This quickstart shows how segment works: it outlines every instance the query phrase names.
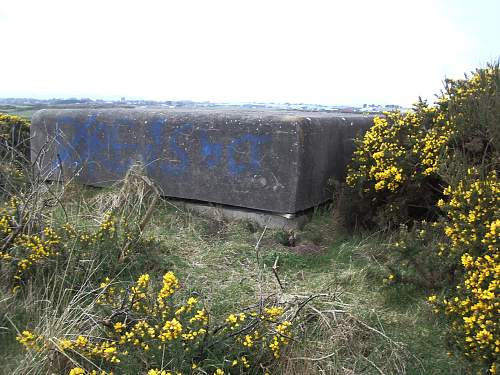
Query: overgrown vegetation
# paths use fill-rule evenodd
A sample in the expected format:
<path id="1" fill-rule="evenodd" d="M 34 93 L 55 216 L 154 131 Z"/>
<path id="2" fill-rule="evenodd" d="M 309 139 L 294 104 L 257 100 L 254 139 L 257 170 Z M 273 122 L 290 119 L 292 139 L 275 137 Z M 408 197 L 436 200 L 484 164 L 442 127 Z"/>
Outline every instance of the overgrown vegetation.
<path id="1" fill-rule="evenodd" d="M 5 195 L 6 191 L 12 191 L 19 187 L 24 182 L 26 175 L 26 168 L 29 164 L 28 160 L 29 156 L 29 121 L 20 117 L 0 113 L 0 196 Z"/>
<path id="2" fill-rule="evenodd" d="M 329 372 L 341 372 L 341 368 L 372 370 L 376 368 L 399 372 L 406 367 L 409 356 L 406 347 L 372 326 L 374 315 L 364 316 L 342 296 L 341 289 L 327 277 L 334 253 L 322 254 L 331 231 L 311 230 L 303 235 L 315 242 L 299 241 L 306 255 L 308 246 L 314 249 L 313 256 L 293 254 L 277 241 L 281 231 L 261 230 L 249 224 L 230 223 L 194 217 L 160 198 L 155 186 L 144 176 L 140 164 L 131 169 L 125 179 L 112 188 L 95 190 L 68 183 L 47 183 L 42 176 L 34 176 L 25 164 L 27 172 L 19 185 L 7 184 L 3 189 L 0 232 L 2 279 L 0 312 L 2 372 L 74 374 L 87 373 L 211 373 L 303 373 L 324 369 Z"/>
<path id="3" fill-rule="evenodd" d="M 123 181 L 108 189 L 95 189 L 66 182 L 49 182 L 32 170 L 27 159 L 28 123 L 12 116 L 1 115 L 0 212 L 0 372 L 18 374 L 258 374 L 275 373 L 292 374 L 495 373 L 498 354 L 498 227 L 500 223 L 498 197 L 498 131 L 500 122 L 499 71 L 497 65 L 481 69 L 462 80 L 448 81 L 435 106 L 419 102 L 412 113 L 390 113 L 378 119 L 359 144 L 347 180 L 351 188 L 340 191 L 332 207 L 318 209 L 303 231 L 290 232 L 260 228 L 250 223 L 229 222 L 195 216 L 176 203 L 161 199 L 155 185 L 142 174 L 142 165 L 133 166 Z"/>
<path id="4" fill-rule="evenodd" d="M 342 368 L 371 372 L 377 367 L 386 371 L 402 372 L 408 364 L 417 365 L 404 345 L 381 331 L 378 315 L 383 309 L 365 314 L 365 302 L 358 301 L 351 289 L 344 297 L 340 279 L 333 282 L 329 273 L 338 253 L 353 251 L 357 247 L 336 239 L 336 245 L 326 250 L 332 232 L 323 229 L 331 220 L 325 212 L 316 218 L 323 221 L 302 236 L 315 238 L 316 244 L 299 239 L 301 246 L 313 246 L 321 252 L 308 256 L 294 254 L 276 241 L 278 232 L 258 230 L 244 223 L 227 223 L 194 217 L 162 200 L 157 201 L 145 230 L 132 235 L 136 223 L 140 226 L 155 199 L 154 190 L 148 190 L 140 175 L 132 171 L 124 183 L 110 190 L 92 190 L 71 185 L 49 185 L 38 201 L 55 194 L 62 206 L 47 207 L 45 225 L 58 233 L 58 250 L 43 258 L 16 278 L 18 266 L 25 257 L 12 246 L 9 253 L 20 255 L 3 261 L 5 280 L 1 307 L 2 321 L 2 370 L 17 373 L 142 373 L 180 372 L 185 373 L 303 373 L 320 371 L 341 372 Z M 346 259 L 345 269 L 339 264 L 336 277 L 352 279 L 363 285 L 365 271 L 362 267 L 354 272 Z M 24 344 L 28 351 L 21 351 L 18 343 Z M 32 228 L 33 236 L 40 229 Z"/>
<path id="5" fill-rule="evenodd" d="M 461 80 L 446 80 L 444 90 L 433 107 L 420 101 L 410 113 L 404 115 L 395 111 L 375 120 L 375 124 L 359 143 L 346 181 L 358 195 L 353 204 L 358 207 L 369 207 L 360 222 L 366 226 L 388 228 L 401 227 L 388 246 L 384 261 L 391 272 L 387 279 L 389 283 L 405 282 L 425 286 L 430 294 L 433 288 L 440 287 L 443 297 L 429 296 L 429 302 L 435 306 L 435 311 L 444 314 L 450 325 L 449 333 L 453 343 L 481 372 L 496 373 L 498 354 L 500 350 L 499 309 L 499 274 L 500 268 L 498 243 L 500 219 L 500 185 L 498 181 L 500 120 L 500 74 L 498 63 L 479 70 Z"/>

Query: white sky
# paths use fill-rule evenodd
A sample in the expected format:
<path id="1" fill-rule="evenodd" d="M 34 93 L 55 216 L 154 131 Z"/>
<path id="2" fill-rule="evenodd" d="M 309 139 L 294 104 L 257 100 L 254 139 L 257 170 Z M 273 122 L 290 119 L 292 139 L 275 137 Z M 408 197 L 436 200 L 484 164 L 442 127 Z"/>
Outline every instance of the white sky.
<path id="1" fill-rule="evenodd" d="M 0 97 L 46 97 L 139 98 L 160 100 L 261 101 L 330 104 L 354 104 L 373 103 L 410 105 L 419 95 L 431 99 L 440 89 L 444 76 L 455 77 L 500 57 L 500 1 L 434 1 L 428 0 L 306 1 L 278 0 L 224 1 L 164 0 L 160 1 L 100 0 L 0 0 Z"/>

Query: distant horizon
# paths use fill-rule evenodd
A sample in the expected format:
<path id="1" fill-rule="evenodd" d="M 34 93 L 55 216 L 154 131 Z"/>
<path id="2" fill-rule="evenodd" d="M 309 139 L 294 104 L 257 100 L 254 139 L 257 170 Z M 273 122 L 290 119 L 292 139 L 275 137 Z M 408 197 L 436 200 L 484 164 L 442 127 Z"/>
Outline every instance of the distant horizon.
<path id="1" fill-rule="evenodd" d="M 83 97 L 113 100 L 123 97 L 141 100 L 187 100 L 220 103 L 309 103 L 319 105 L 344 105 L 359 106 L 366 103 L 395 104 L 408 107 L 420 97 L 433 104 L 445 78 L 456 78 L 500 59 L 498 46 L 500 2 L 496 0 L 428 0 L 412 1 L 382 0 L 378 2 L 359 0 L 348 2 L 316 0 L 307 1 L 277 0 L 232 1 L 228 0 L 167 2 L 148 0 L 140 4 L 130 0 L 71 2 L 60 0 L 5 0 L 0 3 L 0 33 L 6 57 L 0 60 L 0 97 L 60 98 Z"/>
<path id="2" fill-rule="evenodd" d="M 50 97 L 18 96 L 0 96 L 0 103 L 2 100 L 17 99 L 28 99 L 49 101 L 50 100 L 86 100 L 99 101 L 97 100 L 118 102 L 122 101 L 122 97 L 126 101 L 138 101 L 167 102 L 188 102 L 199 103 L 222 104 L 236 105 L 247 104 L 271 104 L 294 105 L 302 105 L 340 107 L 361 107 L 365 105 L 369 106 L 371 105 L 382 106 L 398 106 L 404 108 L 409 108 L 397 103 L 363 103 L 359 104 L 331 103 L 290 102 L 264 101 L 222 101 L 204 100 L 182 99 L 152 99 L 140 97 L 126 97 L 122 96 L 114 97 L 103 97 L 81 96 L 68 96 Z"/>

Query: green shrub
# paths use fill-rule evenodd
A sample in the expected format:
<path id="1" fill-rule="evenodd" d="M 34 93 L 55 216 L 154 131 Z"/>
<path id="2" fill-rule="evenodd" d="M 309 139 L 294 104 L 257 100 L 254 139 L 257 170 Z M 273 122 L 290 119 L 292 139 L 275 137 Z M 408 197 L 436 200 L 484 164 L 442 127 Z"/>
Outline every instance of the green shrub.
<path id="1" fill-rule="evenodd" d="M 30 147 L 29 142 L 30 133 L 29 126 L 29 121 L 17 116 L 0 113 L 0 197 L 14 192 L 18 192 L 26 181 L 26 176 L 28 173 Z"/>
<path id="2" fill-rule="evenodd" d="M 442 160 L 442 155 L 451 134 L 450 126 L 444 115 L 435 108 L 419 101 L 412 112 L 404 114 L 398 112 L 386 113 L 384 117 L 375 117 L 373 126 L 368 130 L 363 139 L 356 142 L 358 146 L 348 170 L 347 184 L 357 191 L 358 198 L 369 210 L 365 212 L 360 222 L 370 226 L 376 225 L 380 226 L 405 224 L 414 219 L 430 219 L 435 217 L 434 205 L 440 195 L 439 190 L 440 179 L 436 172 Z"/>
<path id="3" fill-rule="evenodd" d="M 354 205 L 354 212 L 359 212 L 358 222 L 369 226 L 378 226 L 410 224 L 416 219 L 436 219 L 439 213 L 434 204 L 442 198 L 444 188 L 459 181 L 465 174 L 469 166 L 477 166 L 490 171 L 497 167 L 499 159 L 498 137 L 500 129 L 500 72 L 497 64 L 477 71 L 471 76 L 461 80 L 446 80 L 445 89 L 433 107 L 420 100 L 411 112 L 404 114 L 397 112 L 385 113 L 385 117 L 376 117 L 373 125 L 362 138 L 357 140 L 357 147 L 348 170 L 347 184 L 356 191 L 355 200 L 348 203 Z"/>
<path id="4" fill-rule="evenodd" d="M 439 253 L 441 257 L 452 259 L 461 266 L 462 275 L 455 289 L 447 293 L 447 297 L 441 300 L 434 295 L 428 299 L 436 306 L 436 311 L 444 313 L 450 323 L 453 341 L 471 360 L 483 364 L 495 374 L 497 356 L 500 350 L 500 330 L 498 323 L 500 280 L 500 253 L 498 242 L 500 235 L 500 183 L 494 170 L 484 177 L 478 176 L 477 170 L 471 169 L 466 177 L 455 188 L 448 188 L 445 192 L 448 199 L 439 203 L 440 207 L 445 211 L 449 220 L 445 225 L 444 231 L 449 241 L 441 245 Z"/>
<path id="5" fill-rule="evenodd" d="M 497 177 L 500 158 L 499 151 L 500 119 L 500 72 L 498 63 L 479 70 L 461 80 L 446 80 L 444 90 L 433 107 L 419 101 L 412 112 L 405 114 L 394 112 L 375 119 L 373 127 L 360 139 L 348 172 L 347 183 L 351 188 L 353 212 L 365 215 L 358 220 L 365 225 L 394 228 L 398 223 L 402 229 L 386 247 L 387 255 L 385 262 L 391 272 L 386 283 L 408 281 L 426 286 L 428 290 L 440 285 L 447 286 L 443 300 L 433 294 L 428 300 L 435 305 L 436 312 L 442 312 L 450 323 L 450 336 L 467 358 L 485 371 L 496 372 L 496 361 L 500 347 L 500 332 L 497 324 L 499 307 L 500 265 L 498 244 L 500 221 L 500 188 Z M 429 224 L 421 219 L 432 220 Z"/>
<path id="6" fill-rule="evenodd" d="M 466 75 L 465 79 L 456 80 L 446 79 L 445 84 L 445 92 L 438 100 L 440 110 L 446 113 L 453 126 L 454 132 L 450 142 L 451 153 L 455 157 L 465 154 L 467 165 L 478 166 L 482 169 L 491 170 L 498 166 L 500 146 L 500 72 L 498 64 L 493 64 L 484 69 L 478 69 L 470 76 Z M 464 176 L 464 170 L 460 168 L 454 173 L 459 177 Z M 448 180 L 454 177 L 444 171 L 440 172 Z"/>
<path id="7" fill-rule="evenodd" d="M 7 154 L 13 150 L 17 150 L 22 155 L 28 158 L 30 151 L 30 145 L 29 141 L 30 137 L 30 122 L 22 117 L 1 113 L 0 114 L 0 161 L 3 156 Z"/>
<path id="8" fill-rule="evenodd" d="M 202 305 L 198 297 L 191 296 L 184 301 L 174 298 L 181 284 L 171 271 L 163 275 L 161 285 L 154 286 L 149 274 L 143 274 L 130 287 L 106 278 L 95 290 L 95 299 L 87 302 L 92 306 L 91 313 L 83 315 L 63 337 L 53 337 L 25 330 L 17 336 L 17 340 L 30 350 L 51 359 L 42 364 L 60 373 L 81 374 L 108 374 L 112 372 L 142 374 L 181 373 L 222 374 L 232 372 L 265 374 L 280 356 L 293 336 L 294 326 L 287 316 L 297 315 L 288 313 L 282 306 L 266 302 L 262 307 L 228 315 L 223 319 L 211 316 L 208 309 Z"/>
<path id="9" fill-rule="evenodd" d="M 389 271 L 389 276 L 383 281 L 388 284 L 399 283 L 408 283 L 423 287 L 430 290 L 442 287 L 450 284 L 456 278 L 456 271 L 457 263 L 450 260 L 439 256 L 436 250 L 443 242 L 445 237 L 440 223 L 422 221 L 420 222 L 414 222 L 412 226 L 401 225 L 398 231 L 395 231 L 390 239 L 385 246 L 386 255 L 383 260 L 385 265 Z"/>

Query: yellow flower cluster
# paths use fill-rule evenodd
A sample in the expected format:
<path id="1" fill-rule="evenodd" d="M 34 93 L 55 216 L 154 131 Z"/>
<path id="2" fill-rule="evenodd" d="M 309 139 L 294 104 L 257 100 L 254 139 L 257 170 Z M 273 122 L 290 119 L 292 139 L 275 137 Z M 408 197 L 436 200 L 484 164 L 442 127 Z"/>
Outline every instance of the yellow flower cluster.
<path id="1" fill-rule="evenodd" d="M 159 337 L 162 342 L 169 341 L 176 339 L 181 335 L 183 328 L 181 323 L 175 318 L 171 319 L 173 320 L 169 320 L 165 321 L 163 326 L 159 335 Z"/>
<path id="2" fill-rule="evenodd" d="M 163 277 L 163 284 L 161 289 L 157 296 L 157 302 L 160 309 L 163 309 L 165 306 L 165 300 L 175 292 L 179 288 L 179 284 L 178 280 L 175 275 L 171 272 L 167 272 Z"/>
<path id="3" fill-rule="evenodd" d="M 184 341 L 194 340 L 198 337 L 207 333 L 207 330 L 204 328 L 200 328 L 197 330 L 190 330 L 186 333 L 182 334 L 182 337 Z"/>
<path id="4" fill-rule="evenodd" d="M 260 314 L 254 311 L 228 315 L 223 325 L 213 330 L 209 330 L 209 316 L 207 311 L 193 295 L 180 304 L 176 304 L 172 296 L 179 287 L 179 282 L 173 272 L 167 272 L 163 276 L 161 285 L 157 287 L 149 274 L 140 275 L 134 283 L 124 290 L 107 276 L 100 285 L 97 292 L 98 312 L 104 315 L 100 320 L 97 316 L 92 316 L 92 322 L 100 321 L 104 330 L 98 335 L 85 334 L 61 338 L 47 338 L 26 330 L 18 336 L 18 341 L 28 349 L 47 352 L 56 351 L 78 361 L 82 358 L 97 359 L 106 370 L 121 370 L 120 365 L 139 358 L 147 358 L 140 365 L 149 364 L 144 370 L 149 374 L 180 374 L 179 370 L 185 370 L 186 353 L 191 352 L 197 356 L 188 361 L 191 373 L 196 368 L 198 372 L 224 374 L 226 368 L 239 367 L 243 371 L 252 367 L 266 369 L 269 361 L 278 358 L 292 335 L 292 324 L 284 319 L 284 309 L 279 306 L 265 306 Z M 197 357 L 209 343 L 216 343 L 227 348 L 229 352 L 215 362 L 210 358 Z M 158 369 L 158 358 L 164 358 L 166 352 L 171 354 L 169 369 Z M 98 374 L 83 367 L 73 367 L 71 374 Z"/>
<path id="5" fill-rule="evenodd" d="M 246 315 L 245 313 L 241 313 L 239 314 L 230 314 L 226 319 L 226 323 L 228 323 L 231 330 L 234 330 L 240 327 L 240 323 L 244 322 L 246 319 Z"/>
<path id="6" fill-rule="evenodd" d="M 116 220 L 112 212 L 106 212 L 104 215 L 103 221 L 100 223 L 99 228 L 97 234 L 98 237 L 111 236 L 116 232 Z"/>
<path id="7" fill-rule="evenodd" d="M 284 311 L 282 307 L 274 306 L 273 306 L 269 308 L 264 308 L 264 318 L 269 320 L 273 322 L 275 322 L 283 315 Z"/>
<path id="8" fill-rule="evenodd" d="M 128 297 L 129 302 L 132 309 L 138 311 L 142 309 L 148 311 L 147 303 L 143 303 L 146 301 L 150 277 L 149 274 L 142 274 L 138 279 L 135 285 L 131 287 L 131 291 Z"/>
<path id="9" fill-rule="evenodd" d="M 491 116 L 499 104 L 498 91 L 500 88 L 500 71 L 498 66 L 490 66 L 486 68 L 478 69 L 465 79 L 449 79 L 445 80 L 446 90 L 446 94 L 439 98 L 438 102 L 441 106 L 449 108 L 452 113 L 454 122 L 459 125 L 459 129 L 466 139 L 471 137 L 475 137 L 483 133 L 489 127 L 484 124 L 490 121 L 494 126 L 496 125 Z M 472 114 L 468 109 L 472 109 Z M 489 136 L 495 136 L 493 133 Z"/>
<path id="10" fill-rule="evenodd" d="M 70 370 L 68 374 L 69 375 L 111 375 L 115 374 L 113 372 L 109 372 L 102 370 L 103 371 L 92 370 L 88 372 L 84 369 L 80 367 L 75 367 L 71 369 Z"/>
<path id="11" fill-rule="evenodd" d="M 120 308 L 121 302 L 115 286 L 113 286 L 109 277 L 105 277 L 105 279 L 100 284 L 100 289 L 99 287 L 100 292 L 96 299 L 96 303 L 100 305 L 109 305 L 115 308 Z M 119 292 L 123 293 L 123 289 Z"/>
<path id="12" fill-rule="evenodd" d="M 30 122 L 22 117 L 4 113 L 0 113 L 0 144 L 6 144 L 7 146 L 15 148 L 22 153 L 27 156 L 29 155 L 29 142 L 30 132 L 29 128 Z M 9 150 L 9 148 L 4 148 L 0 147 L 0 151 Z M 0 159 L 2 155 L 0 152 Z"/>
<path id="13" fill-rule="evenodd" d="M 205 309 L 199 309 L 201 310 L 197 310 L 194 316 L 189 319 L 190 324 L 191 323 L 200 322 L 204 325 L 207 325 L 208 323 L 208 317 L 206 313 Z"/>
<path id="14" fill-rule="evenodd" d="M 441 161 L 441 156 L 453 132 L 452 128 L 444 113 L 437 107 L 430 107 L 422 102 L 416 104 L 415 111 L 404 114 L 397 112 L 384 113 L 385 117 L 375 117 L 373 126 L 366 133 L 363 139 L 357 141 L 358 145 L 348 170 L 346 181 L 349 186 L 362 186 L 364 192 L 397 191 L 406 181 L 436 173 Z"/>
<path id="15" fill-rule="evenodd" d="M 238 329 L 242 332 L 242 336 L 235 340 L 242 345 L 244 349 L 249 350 L 262 346 L 269 348 L 274 358 L 279 358 L 280 354 L 280 348 L 288 344 L 289 340 L 292 335 L 291 330 L 292 323 L 285 320 L 281 322 L 280 321 L 284 314 L 284 309 L 279 306 L 265 307 L 260 315 L 254 312 L 249 314 L 252 319 L 247 323 L 245 328 L 242 323 L 246 321 L 248 317 L 247 314 L 242 313 L 238 314 L 230 314 L 226 319 L 226 323 L 231 331 Z M 246 368 L 250 367 L 249 360 L 244 356 L 239 359 L 234 359 L 232 363 L 233 368 L 239 364 Z M 274 331 L 274 334 L 269 337 L 265 334 L 261 333 L 254 324 L 256 318 L 263 323 L 264 331 Z M 248 327 L 254 327 L 253 329 L 247 330 Z"/>
<path id="16" fill-rule="evenodd" d="M 148 375 L 172 375 L 172 373 L 168 371 L 157 369 L 150 369 L 147 374 Z"/>
<path id="17" fill-rule="evenodd" d="M 19 122 L 24 124 L 27 126 L 29 126 L 29 121 L 22 117 L 17 115 L 12 115 L 5 113 L 0 113 L 0 122 L 12 122 L 10 123 Z"/>
<path id="18" fill-rule="evenodd" d="M 198 301 L 195 297 L 191 297 L 187 300 L 186 304 L 181 306 L 180 308 L 176 310 L 175 315 L 180 315 L 185 313 L 189 313 L 198 302 Z"/>
<path id="19" fill-rule="evenodd" d="M 17 266 L 18 270 L 16 275 L 13 277 L 16 279 L 20 279 L 22 274 L 31 267 L 42 260 L 59 254 L 57 245 L 60 245 L 60 238 L 52 229 L 47 227 L 42 231 L 42 235 L 27 235 L 23 234 L 17 237 L 14 242 L 14 249 L 22 249 L 25 254 L 24 257 L 17 262 Z"/>
<path id="20" fill-rule="evenodd" d="M 89 233 L 84 230 L 78 230 L 72 225 L 68 223 L 62 225 L 59 229 L 48 226 L 38 232 L 32 233 L 25 233 L 25 229 L 18 230 L 18 224 L 23 221 L 18 217 L 20 212 L 28 208 L 22 206 L 22 198 L 12 197 L 8 203 L 4 206 L 0 207 L 0 242 L 6 241 L 9 245 L 6 250 L 0 252 L 0 261 L 8 262 L 16 265 L 16 272 L 13 277 L 15 282 L 21 280 L 24 274 L 38 264 L 49 258 L 57 256 L 64 248 L 66 242 L 62 239 L 78 240 L 81 244 L 90 245 L 95 244 L 106 239 L 112 238 L 116 231 L 116 221 L 111 213 L 107 213 L 99 227 L 94 233 Z"/>
<path id="21" fill-rule="evenodd" d="M 4 240 L 6 237 L 10 235 L 12 231 L 11 222 L 10 223 L 11 218 L 8 214 L 4 212 L 0 209 L 0 240 Z M 0 251 L 0 260 L 8 261 L 12 259 L 12 255 L 8 252 L 4 251 Z"/>
<path id="22" fill-rule="evenodd" d="M 16 229 L 20 220 L 18 216 L 20 211 L 24 209 L 21 205 L 21 200 L 13 196 L 7 205 L 0 207 L 0 242 L 4 241 L 10 245 L 5 250 L 0 253 L 0 261 L 15 262 L 17 270 L 13 280 L 20 280 L 23 274 L 35 265 L 50 257 L 58 255 L 61 242 L 61 238 L 51 227 L 46 227 L 38 233 L 30 234 L 26 234 L 21 230 Z"/>
<path id="23" fill-rule="evenodd" d="M 477 170 L 472 168 L 468 170 L 467 178 L 459 182 L 457 186 L 453 189 L 449 187 L 445 189 L 444 193 L 450 200 L 446 203 L 442 200 L 438 202 L 438 206 L 446 211 L 449 219 L 449 223 L 445 228 L 445 233 L 451 240 L 450 251 L 460 251 L 467 248 L 478 249 L 478 253 L 482 253 L 485 244 L 490 252 L 495 250 L 498 233 L 500 213 L 500 185 L 495 171 L 491 172 L 485 179 L 475 178 L 478 174 Z"/>
<path id="24" fill-rule="evenodd" d="M 450 256 L 459 256 L 464 272 L 463 282 L 457 286 L 456 296 L 441 302 L 434 296 L 429 297 L 429 302 L 435 304 L 437 311 L 443 310 L 449 317 L 458 342 L 464 349 L 465 355 L 478 360 L 496 368 L 496 360 L 500 352 L 500 330 L 498 324 L 498 318 L 500 310 L 500 253 L 498 245 L 500 222 L 500 183 L 494 170 L 483 179 L 477 177 L 477 170 L 470 169 L 466 178 L 458 183 L 455 188 L 447 188 L 445 192 L 449 202 L 440 201 L 439 205 L 447 214 L 449 221 L 444 230 L 450 241 L 449 247 L 442 245 L 442 253 L 445 249 Z"/>
<path id="25" fill-rule="evenodd" d="M 80 335 L 75 340 L 63 339 L 50 340 L 41 335 L 38 335 L 26 330 L 17 336 L 16 340 L 27 348 L 37 351 L 46 351 L 57 350 L 61 352 L 74 351 L 88 358 L 93 357 L 100 358 L 111 363 L 118 363 L 121 361 L 118 357 L 117 343 L 113 341 L 107 340 L 96 343 L 91 342 L 87 337 Z"/>
<path id="26" fill-rule="evenodd" d="M 157 298 L 148 299 L 147 296 L 150 279 L 149 274 L 141 275 L 131 287 L 129 292 L 118 290 L 111 285 L 111 281 L 108 277 L 99 285 L 102 290 L 97 299 L 98 304 L 105 305 L 110 301 L 115 308 L 118 303 L 123 307 L 126 301 L 131 311 L 142 311 L 149 315 L 142 319 L 122 320 L 109 324 L 108 338 L 95 339 L 85 335 L 80 335 L 75 339 L 62 339 L 50 340 L 27 331 L 25 331 L 17 337 L 18 341 L 29 349 L 42 350 L 55 350 L 66 353 L 75 352 L 87 358 L 97 357 L 111 364 L 117 364 L 121 362 L 121 357 L 126 356 L 131 348 L 138 348 L 145 352 L 157 346 L 180 338 L 185 341 L 193 340 L 193 337 L 182 337 L 183 325 L 177 318 L 164 319 L 160 325 L 158 318 L 163 318 L 166 312 L 160 306 L 165 307 L 165 300 L 174 293 L 179 284 L 177 279 L 171 271 L 164 275 L 162 288 L 157 294 Z M 187 316 L 189 333 L 195 337 L 207 333 L 207 329 L 199 326 L 208 324 L 208 318 L 204 309 L 197 309 L 192 316 Z M 186 305 L 191 309 L 195 307 L 198 302 L 196 298 L 192 297 L 187 300 Z M 79 368 L 74 368 L 73 373 L 78 374 Z M 45 342 L 45 346 L 40 346 L 40 342 Z M 55 346 L 49 343 L 55 342 Z"/>
<path id="27" fill-rule="evenodd" d="M 240 363 L 245 369 L 250 368 L 250 363 L 246 356 L 242 356 L 238 359 L 234 359 L 232 362 L 231 366 L 234 367 L 238 366 Z"/>
<path id="28" fill-rule="evenodd" d="M 31 332 L 27 330 L 24 330 L 23 332 L 18 335 L 17 334 L 16 340 L 23 345 L 28 348 L 33 350 L 38 351 L 41 349 L 40 343 L 41 339 L 40 336 L 35 335 Z"/>
<path id="29" fill-rule="evenodd" d="M 346 181 L 352 186 L 365 181 L 369 184 L 363 189 L 368 190 L 374 189 L 376 191 L 387 189 L 394 192 L 401 184 L 404 178 L 402 165 L 400 165 L 400 161 L 405 153 L 405 149 L 401 141 L 401 137 L 405 124 L 404 117 L 398 112 L 393 113 L 388 113 L 386 118 L 379 117 L 375 117 L 373 126 L 367 132 L 354 154 L 353 163 L 349 169 Z"/>
<path id="30" fill-rule="evenodd" d="M 271 343 L 269 345 L 270 350 L 275 358 L 280 358 L 281 347 L 288 344 L 290 338 L 292 334 L 290 330 L 291 322 L 287 321 L 282 322 L 284 323 L 279 324 L 276 328 L 276 332 L 277 334 L 273 336 Z"/>
<path id="31" fill-rule="evenodd" d="M 454 133 L 449 121 L 445 119 L 445 116 L 441 111 L 432 118 L 433 123 L 432 127 L 425 132 L 422 137 L 415 142 L 413 146 L 413 153 L 420 161 L 421 165 L 419 169 L 424 177 L 432 174 L 438 172 L 439 163 L 442 162 L 440 156 L 447 151 L 446 145 Z M 417 173 L 415 170 L 413 173 Z"/>
<path id="32" fill-rule="evenodd" d="M 62 227 L 63 232 L 69 239 L 73 239 L 78 241 L 82 244 L 87 245 L 93 245 L 98 243 L 104 240 L 109 240 L 115 238 L 117 234 L 117 227 L 118 223 L 116 218 L 112 212 L 106 212 L 103 217 L 102 221 L 94 232 L 90 233 L 85 230 L 75 228 L 75 226 L 69 223 L 65 223 Z"/>
<path id="33" fill-rule="evenodd" d="M 185 304 L 181 305 L 172 316 L 166 300 L 175 293 L 179 286 L 178 278 L 171 272 L 166 272 L 162 279 L 162 285 L 155 298 L 147 298 L 151 295 L 150 286 L 150 274 L 142 274 L 130 289 L 128 294 L 122 290 L 118 291 L 110 285 L 110 279 L 106 278 L 100 286 L 107 291 L 99 296 L 99 304 L 111 303 L 115 308 L 119 305 L 123 306 L 124 298 L 132 310 L 146 314 L 144 318 L 128 325 L 121 321 L 114 323 L 112 336 L 117 335 L 118 346 L 123 350 L 128 344 L 147 352 L 153 347 L 161 348 L 164 344 L 181 339 L 183 347 L 187 342 L 193 341 L 207 333 L 208 318 L 205 309 L 194 309 L 198 304 L 197 298 L 189 297 Z"/>
<path id="34" fill-rule="evenodd" d="M 76 351 L 87 357 L 95 357 L 103 359 L 111 363 L 120 363 L 119 357 L 117 357 L 118 353 L 117 342 L 107 340 L 96 343 L 91 342 L 87 337 L 80 335 L 75 340 L 59 339 L 59 349 L 62 351 Z"/>

